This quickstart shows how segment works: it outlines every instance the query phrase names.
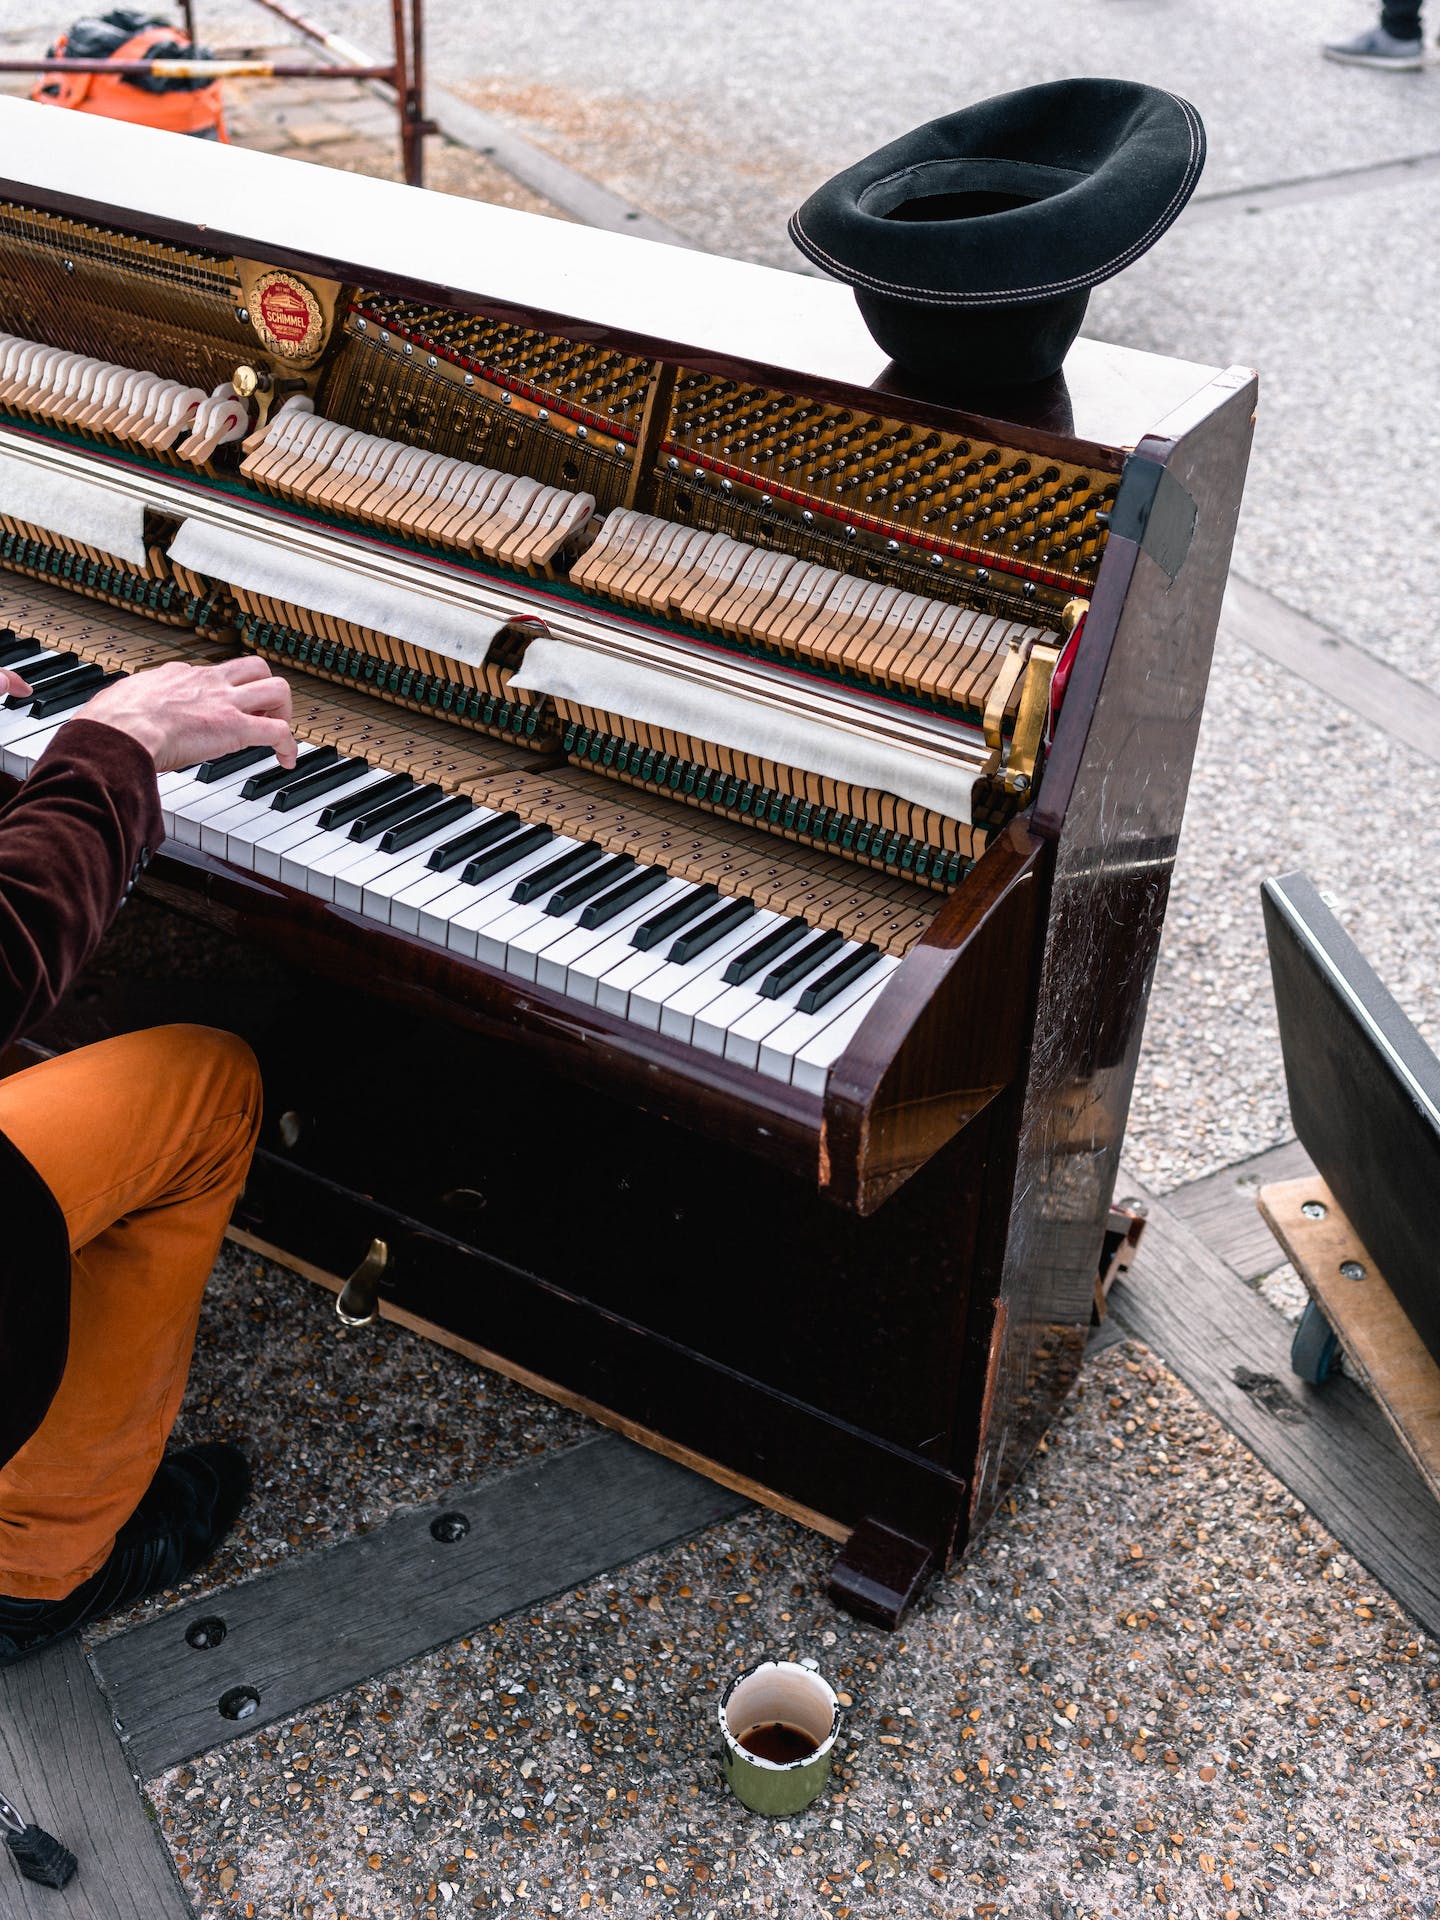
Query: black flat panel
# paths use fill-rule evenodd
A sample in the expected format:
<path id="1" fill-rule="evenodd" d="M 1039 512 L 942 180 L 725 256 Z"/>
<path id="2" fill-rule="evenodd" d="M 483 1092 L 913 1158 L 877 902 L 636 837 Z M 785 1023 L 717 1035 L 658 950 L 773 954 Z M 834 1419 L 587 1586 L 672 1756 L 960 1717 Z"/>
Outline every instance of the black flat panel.
<path id="1" fill-rule="evenodd" d="M 1440 1243 L 1434 1227 L 1434 1199 L 1440 1192 L 1440 1065 L 1305 875 L 1292 874 L 1264 884 L 1262 899 L 1292 1118 L 1299 1138 L 1432 1355 L 1440 1362 Z"/>

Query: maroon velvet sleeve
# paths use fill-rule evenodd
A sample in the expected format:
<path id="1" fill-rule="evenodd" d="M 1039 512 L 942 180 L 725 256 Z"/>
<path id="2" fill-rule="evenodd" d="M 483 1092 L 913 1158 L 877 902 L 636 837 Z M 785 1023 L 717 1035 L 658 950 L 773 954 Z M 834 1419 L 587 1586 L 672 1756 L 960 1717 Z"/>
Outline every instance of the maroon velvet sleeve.
<path id="1" fill-rule="evenodd" d="M 125 732 L 79 717 L 64 724 L 16 794 L 0 810 L 0 1046 L 6 1045 L 51 1009 L 93 951 L 164 832 L 154 764 L 149 753 Z"/>

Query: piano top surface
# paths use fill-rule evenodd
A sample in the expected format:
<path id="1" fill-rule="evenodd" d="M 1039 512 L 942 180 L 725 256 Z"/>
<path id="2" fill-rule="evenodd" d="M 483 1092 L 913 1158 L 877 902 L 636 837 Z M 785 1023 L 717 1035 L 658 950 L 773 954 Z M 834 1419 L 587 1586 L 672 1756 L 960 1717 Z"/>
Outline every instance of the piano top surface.
<path id="1" fill-rule="evenodd" d="M 961 424 L 1018 425 L 1053 441 L 1126 451 L 1213 380 L 1216 368 L 1080 339 L 1057 380 L 1022 395 L 972 397 L 967 404 L 917 390 L 870 339 L 847 286 L 833 282 L 195 139 L 177 167 L 172 134 L 12 99 L 0 100 L 0 196 L 168 239 L 463 307 L 711 370 L 763 372 L 808 390 L 860 389 L 893 398 L 903 410 Z"/>

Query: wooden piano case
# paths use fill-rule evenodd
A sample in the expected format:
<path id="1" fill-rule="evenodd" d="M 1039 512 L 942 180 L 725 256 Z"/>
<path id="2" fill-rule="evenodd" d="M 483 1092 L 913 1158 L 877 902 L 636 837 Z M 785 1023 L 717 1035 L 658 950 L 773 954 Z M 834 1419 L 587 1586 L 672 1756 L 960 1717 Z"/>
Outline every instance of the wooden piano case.
<path id="1" fill-rule="evenodd" d="M 398 290 L 745 379 L 761 374 L 805 392 L 1120 473 L 1103 559 L 1035 800 L 1003 829 L 938 911 L 817 1095 L 778 1085 L 545 991 L 450 960 L 399 933 L 377 942 L 352 915 L 186 848 L 168 848 L 149 870 L 148 892 L 277 962 L 256 996 L 196 977 L 182 992 L 154 983 L 101 981 L 70 1002 L 44 1036 L 59 1045 L 161 1017 L 202 1017 L 246 1031 L 267 1071 L 267 1131 L 235 1222 L 239 1237 L 314 1276 L 338 1281 L 362 1265 L 382 1309 L 796 1516 L 843 1542 L 831 1588 L 841 1604 L 890 1625 L 929 1574 L 949 1567 L 1010 1485 L 1073 1379 L 1083 1353 L 1254 419 L 1254 378 L 1078 342 L 1062 376 L 1037 394 L 956 401 L 911 390 L 865 339 L 846 289 L 768 274 L 785 306 L 768 332 L 754 268 L 734 268 L 734 300 L 747 309 L 726 331 L 724 262 L 585 234 L 584 273 L 598 278 L 564 317 L 534 291 L 528 247 L 564 251 L 572 231 L 539 222 L 439 289 L 397 274 Z M 340 241 L 324 256 L 212 216 L 205 242 L 352 284 L 381 271 Z M 0 192 L 63 212 L 86 211 L 71 189 L 0 179 Z M 136 204 L 123 217 L 137 231 L 181 241 L 195 229 Z M 655 289 L 655 333 L 637 326 L 648 275 Z M 712 315 L 705 337 L 679 331 L 686 310 Z"/>

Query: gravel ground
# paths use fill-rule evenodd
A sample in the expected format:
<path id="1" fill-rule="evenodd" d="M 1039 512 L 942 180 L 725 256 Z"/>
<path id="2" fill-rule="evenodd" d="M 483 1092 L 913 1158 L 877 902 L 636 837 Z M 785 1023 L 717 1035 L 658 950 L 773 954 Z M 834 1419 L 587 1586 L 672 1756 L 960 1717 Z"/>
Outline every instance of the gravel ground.
<path id="1" fill-rule="evenodd" d="M 1094 1361 L 1045 1450 L 956 1577 L 931 1589 L 900 1637 L 871 1634 L 821 1601 L 830 1546 L 761 1511 L 454 1645 L 147 1785 L 203 1920 L 382 1920 L 417 1912 L 847 1915 L 1106 1917 L 1154 1907 L 1178 1916 L 1440 1915 L 1435 1806 L 1440 1653 L 1150 1355 L 1122 1345 Z M 1199 103 L 1212 133 L 1206 192 L 1433 151 L 1436 74 L 1372 77 L 1323 65 L 1312 44 L 1365 16 L 1358 2 L 1073 0 L 1024 36 L 1007 10 L 846 1 L 813 11 L 617 0 L 598 31 L 533 0 L 457 0 L 430 11 L 433 72 L 714 249 L 793 265 L 783 217 L 832 168 L 959 100 L 1071 71 L 1126 72 L 1173 85 Z M 1262 415 L 1237 561 L 1248 577 L 1430 686 L 1440 686 L 1429 556 L 1434 546 L 1434 185 L 1420 181 L 1350 198 L 1186 224 L 1092 304 L 1090 332 L 1167 352 L 1263 367 Z M 1160 1192 L 1288 1136 L 1256 893 L 1262 876 L 1300 864 L 1340 899 L 1342 916 L 1420 1027 L 1437 1043 L 1437 771 L 1250 651 L 1221 639 L 1151 1014 L 1128 1147 L 1137 1171 Z M 234 1539 L 185 1592 L 210 1589 L 359 1531 L 446 1488 L 571 1443 L 586 1423 L 391 1327 L 348 1336 L 307 1284 L 232 1249 L 213 1281 L 179 1439 L 247 1435 L 257 1494 Z M 830 1793 L 805 1817 L 773 1825 L 744 1814 L 719 1785 L 712 1728 L 716 1694 L 742 1665 L 781 1652 L 814 1655 L 849 1699 L 848 1731 Z M 235 126 L 257 144 L 364 171 L 393 171 L 390 132 L 366 102 L 297 88 L 237 102 Z M 535 206 L 482 159 L 432 143 L 432 185 Z M 265 39 L 256 8 L 201 0 L 202 33 L 213 42 Z M 378 0 L 349 0 L 329 16 L 378 48 L 389 12 Z M 15 47 L 44 38 L 15 0 L 0 0 L 0 33 Z M 1279 1312 L 1294 1309 L 1283 1268 L 1262 1289 Z"/>
<path id="2" fill-rule="evenodd" d="M 1125 1344 L 1096 1360 L 1023 1485 L 952 1580 L 936 1584 L 897 1637 L 867 1631 L 819 1601 L 829 1549 L 814 1536 L 760 1510 L 396 1670 L 285 1725 L 216 1751 L 147 1784 L 186 1885 L 207 1920 L 300 1914 L 308 1920 L 444 1913 L 697 1915 L 1018 1916 L 1081 1920 L 1160 1909 L 1174 1916 L 1425 1915 L 1440 1913 L 1440 1863 L 1435 1860 L 1440 1655 L 1344 1553 L 1145 1351 Z M 724 1682 L 759 1656 L 814 1656 L 847 1703 L 846 1730 L 829 1792 L 803 1816 L 773 1824 L 744 1813 L 719 1781 L 712 1721 Z"/>
<path id="3" fill-rule="evenodd" d="M 177 1445 L 220 1438 L 244 1443 L 255 1473 L 252 1500 L 216 1558 L 180 1588 L 104 1623 L 97 1640 L 227 1581 L 260 1573 L 295 1552 L 329 1546 L 373 1528 L 396 1511 L 537 1458 L 594 1431 L 590 1422 L 436 1345 L 383 1324 L 354 1332 L 339 1325 L 328 1293 L 267 1261 L 227 1244 L 208 1287 L 194 1364 L 175 1438 Z"/>
<path id="4" fill-rule="evenodd" d="M 1165 1192 L 1291 1137 L 1259 900 L 1261 880 L 1299 867 L 1335 898 L 1342 921 L 1431 1044 L 1440 1047 L 1440 976 L 1436 964 L 1440 903 L 1440 768 L 1402 747 L 1274 664 L 1221 634 L 1216 657 L 1148 1017 L 1125 1154 L 1153 1191 Z M 1237 795 L 1237 761 L 1248 777 Z"/>

